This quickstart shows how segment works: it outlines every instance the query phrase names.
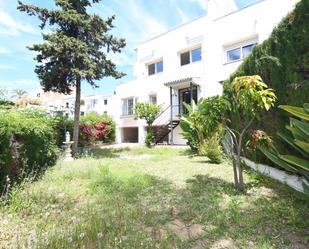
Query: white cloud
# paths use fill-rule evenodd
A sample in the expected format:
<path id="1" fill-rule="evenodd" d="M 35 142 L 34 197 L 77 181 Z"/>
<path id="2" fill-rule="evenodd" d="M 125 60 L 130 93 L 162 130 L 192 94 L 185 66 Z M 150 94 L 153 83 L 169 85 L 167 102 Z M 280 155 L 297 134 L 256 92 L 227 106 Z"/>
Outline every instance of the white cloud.
<path id="1" fill-rule="evenodd" d="M 189 0 L 192 2 L 196 2 L 198 5 L 199 3 L 199 5 L 202 9 L 206 11 L 207 9 L 207 7 L 208 3 L 207 5 L 208 0 Z"/>
<path id="2" fill-rule="evenodd" d="M 4 47 L 0 47 L 0 54 L 8 54 L 12 52 Z"/>
<path id="3" fill-rule="evenodd" d="M 21 32 L 23 32 L 33 34 L 38 34 L 38 33 L 35 28 L 31 25 L 30 24 L 22 23 L 15 21 L 14 18 L 11 17 L 10 14 L 4 11 L 0 10 L 0 34 L 5 35 L 15 36 L 19 36 Z"/>
<path id="4" fill-rule="evenodd" d="M 0 64 L 0 69 L 13 69 L 13 67 L 9 65 L 4 64 Z"/>
<path id="5" fill-rule="evenodd" d="M 182 24 L 183 23 L 188 23 L 186 22 L 190 21 L 189 15 L 188 17 L 178 6 L 176 9 L 179 16 L 180 16 Z"/>
<path id="6" fill-rule="evenodd" d="M 132 55 L 126 51 L 121 52 L 123 53 L 112 54 L 114 53 L 109 53 L 108 55 L 109 59 L 110 59 L 118 66 L 130 65 L 134 64 L 134 63 L 136 59 L 134 55 Z"/>

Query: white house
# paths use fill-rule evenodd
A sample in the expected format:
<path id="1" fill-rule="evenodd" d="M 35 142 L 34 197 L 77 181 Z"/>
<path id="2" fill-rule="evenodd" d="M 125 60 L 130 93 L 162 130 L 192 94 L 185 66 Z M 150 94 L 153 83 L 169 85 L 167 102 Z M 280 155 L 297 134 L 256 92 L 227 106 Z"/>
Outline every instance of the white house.
<path id="1" fill-rule="evenodd" d="M 81 115 L 84 115 L 91 112 L 95 112 L 101 114 L 105 113 L 111 116 L 115 119 L 117 117 L 114 115 L 115 103 L 115 99 L 114 94 L 99 94 L 95 95 L 85 95 L 81 97 Z M 62 107 L 69 115 L 69 116 L 73 118 L 74 112 L 75 99 L 75 95 L 71 95 L 63 98 Z"/>
<path id="2" fill-rule="evenodd" d="M 143 120 L 135 120 L 133 113 L 135 103 L 139 101 L 143 102 L 148 101 L 161 105 L 162 112 L 154 123 L 156 127 L 156 142 L 168 142 L 174 144 L 186 144 L 180 134 L 179 120 L 178 115 L 185 112 L 182 102 L 190 103 L 201 98 L 221 94 L 222 90 L 221 82 L 227 78 L 240 65 L 242 61 L 251 51 L 253 46 L 267 39 L 273 29 L 289 11 L 293 9 L 298 0 L 263 0 L 242 9 L 237 9 L 233 0 L 205 0 L 208 4 L 208 15 L 199 18 L 169 31 L 143 43 L 136 49 L 137 59 L 134 69 L 135 80 L 117 85 L 116 90 L 115 106 L 119 107 L 114 111 L 117 125 L 117 142 L 135 142 L 144 143 L 146 125 Z"/>

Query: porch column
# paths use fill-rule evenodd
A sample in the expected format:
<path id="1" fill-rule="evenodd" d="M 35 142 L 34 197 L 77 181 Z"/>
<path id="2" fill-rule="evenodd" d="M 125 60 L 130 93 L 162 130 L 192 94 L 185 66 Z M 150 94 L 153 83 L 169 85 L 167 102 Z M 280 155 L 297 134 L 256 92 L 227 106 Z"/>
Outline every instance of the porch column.
<path id="1" fill-rule="evenodd" d="M 192 105 L 193 95 L 193 85 L 191 81 L 190 82 L 190 105 Z"/>
<path id="2" fill-rule="evenodd" d="M 171 131 L 170 144 L 173 145 L 173 125 L 172 127 L 173 123 L 173 102 L 172 97 L 173 97 L 172 95 L 173 91 L 171 86 L 170 89 L 170 109 L 171 107 L 170 116 L 170 127 Z"/>

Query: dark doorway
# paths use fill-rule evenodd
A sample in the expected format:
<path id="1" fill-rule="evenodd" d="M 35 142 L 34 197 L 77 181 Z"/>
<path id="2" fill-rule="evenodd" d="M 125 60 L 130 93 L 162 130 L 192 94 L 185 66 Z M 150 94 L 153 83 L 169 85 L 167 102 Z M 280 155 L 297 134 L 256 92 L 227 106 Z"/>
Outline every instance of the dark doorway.
<path id="1" fill-rule="evenodd" d="M 185 114 L 187 113 L 187 109 L 185 107 L 183 103 L 191 104 L 191 88 L 189 87 L 190 88 L 179 89 L 179 114 Z M 197 86 L 192 86 L 192 101 L 193 99 L 196 104 L 197 102 Z"/>

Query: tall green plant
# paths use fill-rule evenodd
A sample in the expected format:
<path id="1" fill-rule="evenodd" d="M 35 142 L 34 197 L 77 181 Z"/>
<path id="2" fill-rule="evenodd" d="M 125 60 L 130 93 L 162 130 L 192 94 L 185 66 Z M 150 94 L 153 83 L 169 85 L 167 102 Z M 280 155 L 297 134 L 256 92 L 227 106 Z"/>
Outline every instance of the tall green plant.
<path id="1" fill-rule="evenodd" d="M 54 91 L 66 94 L 71 93 L 72 89 L 76 89 L 75 99 L 73 141 L 73 152 L 77 154 L 77 149 L 79 134 L 80 106 L 81 102 L 81 82 L 84 81 L 94 87 L 98 86 L 96 82 L 105 77 L 109 77 L 120 78 L 125 74 L 118 72 L 115 64 L 108 58 L 107 53 L 111 52 L 116 53 L 120 53 L 125 44 L 125 39 L 117 39 L 114 35 L 107 33 L 114 27 L 113 22 L 115 15 L 104 20 L 97 14 L 90 13 L 90 8 L 93 4 L 98 3 L 102 0 L 54 0 L 55 4 L 57 8 L 51 10 L 34 5 L 28 5 L 18 1 L 18 9 L 27 13 L 31 16 L 37 16 L 41 23 L 40 28 L 43 29 L 46 25 L 50 26 L 49 32 L 43 35 L 44 42 L 40 44 L 35 44 L 29 49 L 38 52 L 36 59 L 38 63 L 35 70 L 42 84 L 44 91 Z"/>
<path id="2" fill-rule="evenodd" d="M 152 125 L 155 120 L 160 112 L 160 106 L 156 104 L 150 103 L 146 103 L 140 102 L 135 105 L 134 114 L 135 112 L 135 117 L 139 119 L 144 119 L 146 122 L 148 127 L 147 128 L 146 141 L 145 141 L 147 146 L 150 147 L 153 142 L 154 136 L 153 137 Z"/>
<path id="3" fill-rule="evenodd" d="M 309 190 L 309 103 L 306 103 L 303 108 L 291 106 L 283 105 L 278 107 L 298 118 L 297 119 L 290 117 L 290 124 L 286 127 L 289 131 L 289 135 L 279 132 L 277 134 L 291 149 L 295 153 L 286 155 L 282 155 L 274 145 L 271 145 L 269 148 L 264 146 L 259 146 L 259 149 L 273 162 L 280 167 L 284 168 L 286 171 L 303 176 L 308 182 L 306 186 L 308 192 Z"/>
<path id="4" fill-rule="evenodd" d="M 232 156 L 233 162 L 234 180 L 236 188 L 240 191 L 244 191 L 243 168 L 241 162 L 241 155 L 243 148 L 244 138 L 248 130 L 254 121 L 260 118 L 259 113 L 260 110 L 264 110 L 268 111 L 275 104 L 276 96 L 273 89 L 268 88 L 267 84 L 263 82 L 262 78 L 257 75 L 250 76 L 236 77 L 231 86 L 232 90 L 233 90 L 230 96 L 231 106 L 232 108 L 229 116 L 230 116 L 231 123 L 225 127 L 229 137 L 231 147 L 230 150 L 230 155 Z"/>
<path id="5" fill-rule="evenodd" d="M 220 123 L 222 123 L 226 112 L 229 108 L 230 104 L 226 99 L 220 96 L 214 96 L 204 99 L 200 99 L 196 105 L 193 101 L 192 105 L 184 104 L 187 110 L 187 114 L 181 115 L 180 127 L 182 128 L 182 135 L 188 142 L 188 144 L 194 152 L 202 152 L 199 150 L 203 150 L 202 154 L 208 154 L 204 153 L 207 146 L 205 144 L 206 140 L 209 142 L 211 137 L 217 137 L 213 135 L 219 130 Z M 217 141 L 215 138 L 212 142 Z M 219 142 L 217 146 L 220 146 Z"/>

